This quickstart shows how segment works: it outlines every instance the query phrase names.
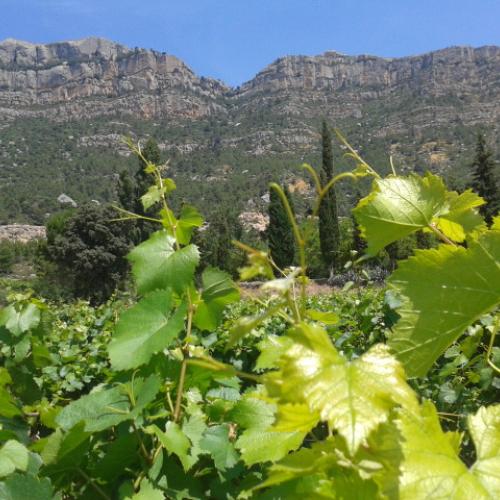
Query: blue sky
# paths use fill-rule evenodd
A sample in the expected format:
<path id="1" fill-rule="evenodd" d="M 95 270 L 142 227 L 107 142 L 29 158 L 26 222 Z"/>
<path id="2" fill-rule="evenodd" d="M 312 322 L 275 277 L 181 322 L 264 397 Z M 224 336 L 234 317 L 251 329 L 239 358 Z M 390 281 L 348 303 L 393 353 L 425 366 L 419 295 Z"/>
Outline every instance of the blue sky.
<path id="1" fill-rule="evenodd" d="M 105 37 L 132 47 L 152 48 L 178 56 L 200 75 L 215 77 L 236 86 L 249 79 L 278 57 L 290 54 L 314 55 L 330 50 L 351 54 L 371 54 L 383 56 L 399 56 L 416 54 L 453 45 L 500 45 L 500 0 L 194 0 L 0 0 L 0 40 L 9 37 L 36 42 L 48 42 L 81 38 L 92 35 Z"/>

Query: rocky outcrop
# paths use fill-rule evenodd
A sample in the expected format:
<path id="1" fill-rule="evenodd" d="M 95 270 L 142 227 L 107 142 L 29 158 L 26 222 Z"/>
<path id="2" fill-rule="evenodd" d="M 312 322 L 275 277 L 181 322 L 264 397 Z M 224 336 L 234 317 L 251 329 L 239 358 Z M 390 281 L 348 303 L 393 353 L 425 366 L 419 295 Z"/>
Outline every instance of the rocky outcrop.
<path id="1" fill-rule="evenodd" d="M 34 240 L 45 239 L 46 235 L 46 230 L 44 226 L 40 226 L 19 224 L 12 224 L 10 225 L 0 225 L 0 241 L 5 240 L 16 242 L 25 243 Z"/>
<path id="2" fill-rule="evenodd" d="M 143 49 L 133 49 L 99 38 L 89 38 L 82 40 L 40 45 L 9 39 L 0 43 L 0 116 L 10 118 L 18 116 L 45 116 L 56 119 L 82 117 L 120 113 L 138 115 L 145 118 L 160 116 L 195 118 L 208 115 L 222 109 L 215 101 L 227 88 L 221 83 L 213 79 L 199 78 L 181 61 L 174 56 Z"/>

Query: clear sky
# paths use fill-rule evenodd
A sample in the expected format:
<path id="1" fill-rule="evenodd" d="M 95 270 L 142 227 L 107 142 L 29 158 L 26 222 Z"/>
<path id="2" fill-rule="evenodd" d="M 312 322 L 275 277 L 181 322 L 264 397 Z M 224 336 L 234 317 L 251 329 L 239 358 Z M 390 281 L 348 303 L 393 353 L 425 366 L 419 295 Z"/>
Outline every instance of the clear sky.
<path id="1" fill-rule="evenodd" d="M 152 48 L 178 56 L 198 74 L 218 78 L 232 85 L 237 85 L 251 78 L 260 70 L 280 56 L 294 54 L 316 55 L 331 49 L 348 54 L 370 54 L 391 57 L 417 54 L 453 45 L 500 45 L 500 0 L 174 0 L 0 0 L 0 40 L 9 37 L 35 42 L 49 42 L 95 36 L 100 36 L 134 47 Z"/>

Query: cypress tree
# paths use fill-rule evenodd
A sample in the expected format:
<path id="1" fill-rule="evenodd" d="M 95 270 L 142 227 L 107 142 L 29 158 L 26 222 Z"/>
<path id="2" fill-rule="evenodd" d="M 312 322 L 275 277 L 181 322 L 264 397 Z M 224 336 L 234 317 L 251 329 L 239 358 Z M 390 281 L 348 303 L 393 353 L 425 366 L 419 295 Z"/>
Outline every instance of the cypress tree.
<path id="1" fill-rule="evenodd" d="M 338 218 L 335 186 L 331 188 L 323 199 L 319 208 L 319 232 L 321 253 L 325 264 L 330 267 L 334 267 L 338 264 L 337 261 L 340 238 L 340 232 Z M 324 187 L 333 177 L 333 163 L 332 140 L 330 131 L 327 123 L 323 120 L 322 129 L 322 167 L 320 175 L 321 182 Z"/>
<path id="2" fill-rule="evenodd" d="M 475 158 L 471 166 L 473 170 L 472 177 L 472 187 L 487 203 L 479 208 L 488 225 L 492 223 L 493 217 L 497 214 L 500 207 L 500 194 L 494 172 L 495 163 L 494 163 L 492 151 L 488 148 L 483 134 L 479 133 L 477 138 Z"/>
<path id="3" fill-rule="evenodd" d="M 269 220 L 269 225 L 267 229 L 267 236 L 270 253 L 273 260 L 277 266 L 283 269 L 292 265 L 294 261 L 295 249 L 292 227 L 285 208 L 279 195 L 274 189 L 270 189 L 270 199 L 268 208 Z M 293 211 L 293 207 L 290 194 L 286 186 L 283 189 Z"/>
<path id="4" fill-rule="evenodd" d="M 144 210 L 140 197 L 145 194 L 153 182 L 152 176 L 144 171 L 147 164 L 142 158 L 138 158 L 138 168 L 133 177 L 125 171 L 120 174 L 118 189 L 118 197 L 122 207 L 136 214 L 151 217 L 155 215 L 157 207 L 153 206 L 146 210 Z M 132 242 L 137 244 L 147 239 L 151 233 L 155 230 L 155 224 L 141 219 L 128 223 L 129 231 L 129 236 Z M 160 151 L 155 139 L 149 138 L 142 151 L 145 160 L 159 166 L 161 160 Z"/>

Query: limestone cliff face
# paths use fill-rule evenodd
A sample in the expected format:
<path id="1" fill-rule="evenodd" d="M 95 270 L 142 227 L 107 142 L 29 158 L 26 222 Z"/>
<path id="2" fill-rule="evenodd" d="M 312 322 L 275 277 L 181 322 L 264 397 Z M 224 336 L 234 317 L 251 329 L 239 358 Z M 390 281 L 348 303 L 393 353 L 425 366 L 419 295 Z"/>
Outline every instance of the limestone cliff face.
<path id="1" fill-rule="evenodd" d="M 336 118 L 347 116 L 363 117 L 362 105 L 370 101 L 393 100 L 411 97 L 422 98 L 421 104 L 429 105 L 428 99 L 449 96 L 461 102 L 467 120 L 498 119 L 500 106 L 498 78 L 500 71 L 500 47 L 455 47 L 417 56 L 391 59 L 369 56 L 347 56 L 331 51 L 315 57 L 291 56 L 280 58 L 239 88 L 231 89 L 218 81 L 197 76 L 181 61 L 174 56 L 143 49 L 133 49 L 99 38 L 42 45 L 10 40 L 0 41 L 0 117 L 6 119 L 22 116 L 41 116 L 61 120 L 113 114 L 133 115 L 147 119 L 161 117 L 198 119 L 219 113 L 227 114 L 229 104 L 244 114 L 264 105 L 284 114 L 313 116 L 321 105 L 323 114 Z M 275 103 L 275 96 L 282 96 L 286 102 Z"/>
<path id="2" fill-rule="evenodd" d="M 239 95 L 250 95 L 258 92 L 295 91 L 311 91 L 342 92 L 350 89 L 358 91 L 365 97 L 374 97 L 387 94 L 397 89 L 414 89 L 434 95 L 442 95 L 456 89 L 466 92 L 485 90 L 488 85 L 497 82 L 500 65 L 500 47 L 488 46 L 476 49 L 469 47 L 454 47 L 418 56 L 392 59 L 364 55 L 358 56 L 348 56 L 333 52 L 327 52 L 323 55 L 310 57 L 302 56 L 290 56 L 279 59 L 259 73 L 256 77 L 243 85 Z"/>
<path id="3" fill-rule="evenodd" d="M 380 136 L 389 132 L 404 133 L 408 127 L 402 123 L 410 121 L 417 130 L 432 125 L 443 125 L 451 121 L 462 123 L 467 126 L 478 124 L 498 126 L 500 119 L 500 87 L 498 77 L 500 73 L 500 46 L 487 46 L 482 48 L 455 47 L 417 56 L 392 59 L 369 56 L 347 56 L 332 52 L 313 57 L 291 56 L 279 59 L 242 86 L 234 96 L 238 100 L 259 107 L 274 107 L 280 114 L 301 117 L 326 116 L 333 121 L 349 117 L 366 120 L 376 107 L 384 110 L 374 133 Z"/>
<path id="4" fill-rule="evenodd" d="M 65 118 L 86 117 L 103 114 L 115 114 L 118 110 L 124 114 L 135 114 L 145 118 L 169 115 L 188 118 L 198 118 L 221 110 L 214 100 L 227 89 L 223 84 L 211 79 L 199 78 L 181 61 L 173 56 L 141 49 L 132 50 L 121 45 L 100 38 L 89 38 L 83 40 L 41 45 L 32 44 L 9 39 L 0 43 L 0 113 L 8 118 L 23 115 L 42 115 L 55 118 Z"/>

